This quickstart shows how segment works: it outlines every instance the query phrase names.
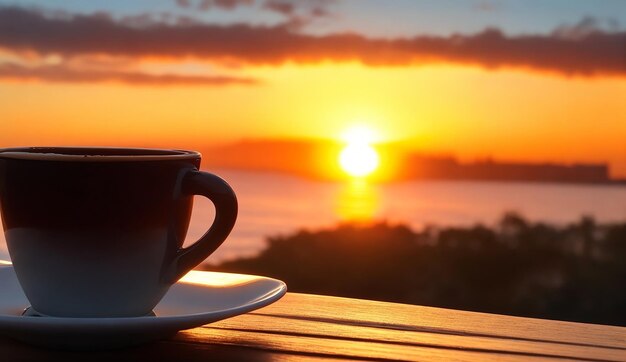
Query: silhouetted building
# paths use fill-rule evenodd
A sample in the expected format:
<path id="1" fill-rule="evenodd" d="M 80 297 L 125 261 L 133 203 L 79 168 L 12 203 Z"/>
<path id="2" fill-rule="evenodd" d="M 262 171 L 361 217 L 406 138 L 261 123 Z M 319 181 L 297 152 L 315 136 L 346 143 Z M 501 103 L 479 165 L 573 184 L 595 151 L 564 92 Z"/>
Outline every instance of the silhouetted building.
<path id="1" fill-rule="evenodd" d="M 430 157 L 419 155 L 412 155 L 407 158 L 406 168 L 404 176 L 408 178 L 429 179 L 478 180 L 515 181 L 560 182 L 583 183 L 603 183 L 610 182 L 608 166 L 603 164 L 576 164 L 570 165 L 548 164 L 534 164 L 499 162 L 488 160 L 465 164 L 461 164 L 454 157 Z"/>

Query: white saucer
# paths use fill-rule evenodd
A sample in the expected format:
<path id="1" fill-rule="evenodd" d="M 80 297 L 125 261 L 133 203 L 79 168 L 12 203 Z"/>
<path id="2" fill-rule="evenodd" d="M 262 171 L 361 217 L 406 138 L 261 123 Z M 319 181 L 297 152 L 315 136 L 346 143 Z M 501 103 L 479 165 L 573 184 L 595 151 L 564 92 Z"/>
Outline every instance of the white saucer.
<path id="1" fill-rule="evenodd" d="M 170 337 L 182 330 L 196 327 L 251 311 L 270 304 L 279 299 L 286 293 L 287 288 L 284 282 L 274 279 L 258 276 L 210 272 L 192 271 L 172 287 L 154 310 L 156 316 L 124 318 L 79 318 L 33 317 L 20 316 L 22 312 L 29 304 L 17 280 L 12 266 L 0 265 L 0 335 L 31 344 L 64 349 L 97 349 L 122 347 Z"/>

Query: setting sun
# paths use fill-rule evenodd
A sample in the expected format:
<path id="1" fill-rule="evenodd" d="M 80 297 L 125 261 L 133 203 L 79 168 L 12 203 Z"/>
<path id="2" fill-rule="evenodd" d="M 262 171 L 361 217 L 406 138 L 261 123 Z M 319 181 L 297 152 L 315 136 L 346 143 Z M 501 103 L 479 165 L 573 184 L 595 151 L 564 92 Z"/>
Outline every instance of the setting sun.
<path id="1" fill-rule="evenodd" d="M 339 162 L 343 170 L 350 175 L 356 177 L 362 177 L 370 174 L 377 169 L 379 162 L 379 156 L 375 149 L 369 144 L 373 137 L 373 132 L 369 129 L 360 127 L 349 130 L 344 137 L 348 143 L 343 149 L 339 156 Z"/>

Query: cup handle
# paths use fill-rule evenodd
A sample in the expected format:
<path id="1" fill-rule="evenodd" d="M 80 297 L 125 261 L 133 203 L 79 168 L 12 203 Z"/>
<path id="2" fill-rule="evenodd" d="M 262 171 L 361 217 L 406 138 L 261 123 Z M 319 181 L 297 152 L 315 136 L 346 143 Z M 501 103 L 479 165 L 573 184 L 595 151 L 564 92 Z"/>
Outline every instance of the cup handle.
<path id="1" fill-rule="evenodd" d="M 211 200 L 215 208 L 215 218 L 212 225 L 206 233 L 197 241 L 193 244 L 185 248 L 180 248 L 177 252 L 174 262 L 174 278 L 173 282 L 175 282 L 200 263 L 216 250 L 225 240 L 234 226 L 238 210 L 238 203 L 234 192 L 227 182 L 217 176 L 210 173 L 194 170 L 190 170 L 184 176 L 182 182 L 182 193 L 186 195 L 201 195 Z"/>

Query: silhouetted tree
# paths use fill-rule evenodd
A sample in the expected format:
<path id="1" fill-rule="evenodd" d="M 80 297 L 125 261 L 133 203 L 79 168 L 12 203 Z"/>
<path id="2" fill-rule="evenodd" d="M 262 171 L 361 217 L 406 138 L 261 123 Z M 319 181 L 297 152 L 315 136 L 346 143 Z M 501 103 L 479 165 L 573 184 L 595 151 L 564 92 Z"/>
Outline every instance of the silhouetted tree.
<path id="1" fill-rule="evenodd" d="M 583 217 L 579 222 L 562 227 L 530 222 L 516 213 L 506 213 L 495 229 L 482 225 L 440 228 L 431 226 L 418 232 L 405 226 L 382 223 L 371 225 L 341 225 L 331 230 L 300 231 L 292 235 L 271 237 L 267 241 L 267 247 L 259 256 L 227 262 L 210 268 L 226 271 L 267 275 L 287 281 L 290 291 L 334 295 L 536 317 L 621 325 L 626 325 L 626 262 L 626 224 L 598 225 L 592 217 Z"/>

